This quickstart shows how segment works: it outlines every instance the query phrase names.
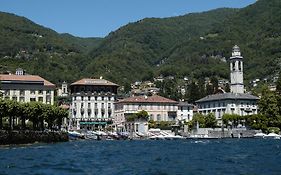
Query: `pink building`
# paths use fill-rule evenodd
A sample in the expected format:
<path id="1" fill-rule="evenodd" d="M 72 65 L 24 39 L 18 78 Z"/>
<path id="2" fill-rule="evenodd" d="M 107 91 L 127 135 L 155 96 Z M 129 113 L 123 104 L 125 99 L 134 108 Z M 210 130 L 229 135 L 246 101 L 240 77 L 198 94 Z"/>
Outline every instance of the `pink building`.
<path id="1" fill-rule="evenodd" d="M 128 116 L 134 113 L 136 113 L 143 110 L 147 111 L 150 117 L 150 120 L 159 121 L 175 121 L 177 117 L 177 112 L 178 108 L 177 104 L 179 102 L 156 95 L 152 95 L 154 96 L 135 96 L 120 100 L 119 101 L 115 103 L 115 109 L 114 122 L 116 126 L 124 125 L 125 123 L 126 116 Z"/>

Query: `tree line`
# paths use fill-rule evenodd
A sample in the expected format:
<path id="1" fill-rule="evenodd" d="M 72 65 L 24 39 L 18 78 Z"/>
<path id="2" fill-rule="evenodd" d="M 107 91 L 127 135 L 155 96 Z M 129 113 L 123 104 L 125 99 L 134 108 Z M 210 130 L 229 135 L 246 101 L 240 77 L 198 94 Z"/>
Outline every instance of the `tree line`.
<path id="1" fill-rule="evenodd" d="M 68 110 L 62 108 L 58 106 L 55 106 L 38 102 L 23 103 L 10 100 L 4 100 L 0 99 L 0 129 L 11 130 L 23 130 L 30 129 L 39 131 L 40 130 L 42 131 L 47 128 L 51 130 L 57 129 L 61 128 L 63 118 L 68 118 Z"/>

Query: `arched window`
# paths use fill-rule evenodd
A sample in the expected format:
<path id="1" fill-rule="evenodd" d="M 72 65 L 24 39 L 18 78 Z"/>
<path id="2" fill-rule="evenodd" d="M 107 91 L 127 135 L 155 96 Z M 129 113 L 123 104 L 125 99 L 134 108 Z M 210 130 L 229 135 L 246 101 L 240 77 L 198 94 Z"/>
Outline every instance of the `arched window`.
<path id="1" fill-rule="evenodd" d="M 159 114 L 157 114 L 157 121 L 161 121 L 161 115 Z"/>

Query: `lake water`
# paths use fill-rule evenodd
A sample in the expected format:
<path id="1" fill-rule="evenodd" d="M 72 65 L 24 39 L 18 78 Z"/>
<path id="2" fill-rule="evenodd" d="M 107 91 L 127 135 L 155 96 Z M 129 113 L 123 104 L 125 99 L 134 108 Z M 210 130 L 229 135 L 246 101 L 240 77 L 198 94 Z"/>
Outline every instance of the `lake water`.
<path id="1" fill-rule="evenodd" d="M 281 140 L 249 139 L 220 139 L 216 140 L 195 140 L 161 141 L 157 140 L 153 141 L 148 140 L 144 141 L 76 141 L 64 143 L 48 144 L 37 144 L 26 146 L 4 147 L 0 147 L 0 175 L 4 174 L 47 175 L 55 174 L 64 175 L 69 175 L 73 174 L 78 175 L 113 174 L 120 175 L 143 174 L 164 175 L 169 174 L 174 175 L 189 174 L 187 175 L 214 174 L 238 174 L 277 175 L 281 174 Z"/>

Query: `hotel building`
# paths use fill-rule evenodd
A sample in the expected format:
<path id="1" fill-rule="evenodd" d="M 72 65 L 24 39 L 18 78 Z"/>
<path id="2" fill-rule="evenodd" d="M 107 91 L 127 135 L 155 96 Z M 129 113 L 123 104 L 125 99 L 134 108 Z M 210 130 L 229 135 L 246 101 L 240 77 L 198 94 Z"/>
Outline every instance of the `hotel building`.
<path id="1" fill-rule="evenodd" d="M 112 124 L 114 113 L 114 103 L 116 99 L 118 85 L 104 79 L 90 79 L 86 78 L 75 82 L 70 85 L 71 96 L 70 115 L 71 116 L 70 121 L 70 129 L 79 129 L 96 130 L 100 130 L 104 129 L 107 125 Z"/>
<path id="2" fill-rule="evenodd" d="M 16 74 L 0 74 L 0 88 L 4 99 L 8 99 L 13 100 L 20 102 L 30 102 L 34 101 L 41 102 L 47 104 L 54 104 L 54 95 L 55 85 L 37 75 L 25 75 L 23 70 L 21 69 L 17 69 Z"/>

